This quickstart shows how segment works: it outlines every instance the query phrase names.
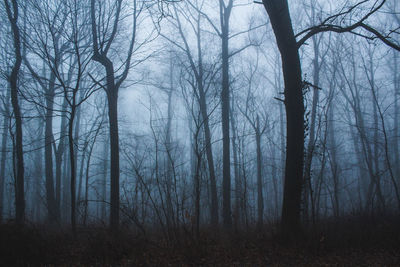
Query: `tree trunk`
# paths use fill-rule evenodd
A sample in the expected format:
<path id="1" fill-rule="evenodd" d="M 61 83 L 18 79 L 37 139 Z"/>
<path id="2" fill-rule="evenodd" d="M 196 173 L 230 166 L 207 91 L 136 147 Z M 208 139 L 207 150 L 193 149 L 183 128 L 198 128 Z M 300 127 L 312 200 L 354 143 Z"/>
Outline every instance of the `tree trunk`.
<path id="1" fill-rule="evenodd" d="M 398 72 L 398 52 L 394 50 L 393 55 L 394 53 L 394 59 L 393 57 L 394 63 L 393 83 L 394 87 L 394 119 L 393 117 L 394 122 L 393 145 L 394 157 L 395 175 L 397 178 L 397 182 L 399 182 L 400 184 L 400 164 L 399 141 L 399 114 L 400 106 L 399 108 L 400 88 L 400 84 Z"/>
<path id="2" fill-rule="evenodd" d="M 63 168 L 63 193 L 62 207 L 63 217 L 63 222 L 70 222 L 70 209 L 71 205 L 70 201 L 70 182 L 71 170 L 70 165 L 69 146 L 65 151 L 64 161 Z M 69 139 L 68 142 L 69 144 Z"/>
<path id="3" fill-rule="evenodd" d="M 71 225 L 73 234 L 75 235 L 76 231 L 76 172 L 75 167 L 76 169 L 75 162 L 74 142 L 73 133 L 73 127 L 75 115 L 76 110 L 75 107 L 72 107 L 69 121 L 68 126 L 68 140 L 69 144 L 70 166 L 71 173 L 69 174 L 71 175 L 70 182 L 70 190 L 71 212 Z"/>
<path id="4" fill-rule="evenodd" d="M 172 86 L 173 88 L 172 79 L 172 64 L 170 64 L 170 77 L 171 87 L 168 93 L 168 106 L 167 117 L 166 136 L 166 140 L 167 164 L 166 187 L 167 191 L 166 194 L 167 216 L 167 223 L 168 231 L 170 231 L 171 227 L 174 222 L 174 214 L 171 193 L 173 178 L 173 165 L 172 156 L 171 135 L 172 113 Z"/>
<path id="5" fill-rule="evenodd" d="M 67 128 L 66 125 L 66 115 L 65 113 L 63 117 L 62 115 L 60 130 L 60 138 L 58 147 L 56 151 L 55 152 L 56 174 L 56 189 L 55 196 L 57 209 L 60 214 L 59 213 L 59 218 L 61 218 L 61 184 L 62 166 L 62 162 L 64 153 L 65 143 L 65 137 Z M 65 98 L 63 102 L 62 109 L 64 111 L 66 111 L 67 107 L 67 102 Z"/>
<path id="6" fill-rule="evenodd" d="M 259 118 L 257 114 L 256 129 L 256 139 L 257 161 L 257 199 L 258 207 L 257 205 L 258 211 L 258 220 L 257 224 L 259 228 L 261 228 L 263 224 L 264 201 L 263 197 L 262 168 L 262 163 L 261 142 L 261 135 L 260 131 Z"/>
<path id="7" fill-rule="evenodd" d="M 104 140 L 104 145 L 103 149 L 104 153 L 103 163 L 103 167 L 102 186 L 102 191 L 101 189 L 102 195 L 101 212 L 101 216 L 102 220 L 105 220 L 106 216 L 106 210 L 107 192 L 106 188 L 107 184 L 107 177 L 109 162 L 109 147 L 110 147 L 107 137 L 105 141 Z"/>
<path id="8" fill-rule="evenodd" d="M 20 34 L 17 22 L 18 20 L 18 5 L 16 0 L 12 0 L 12 6 L 14 13 L 12 14 L 8 0 L 4 0 L 7 13 L 11 26 L 13 36 L 15 56 L 15 61 L 9 79 L 11 94 L 11 102 L 15 119 L 15 135 L 16 165 L 16 184 L 15 188 L 16 222 L 20 224 L 24 223 L 25 217 L 24 181 L 24 170 L 23 149 L 22 120 L 18 97 L 18 83 L 19 73 L 22 61 L 21 47 Z"/>
<path id="9" fill-rule="evenodd" d="M 292 26 L 288 5 L 286 0 L 263 0 L 264 6 L 269 16 L 270 20 L 281 56 L 285 88 L 285 102 L 287 125 L 287 144 L 285 174 L 283 203 L 282 210 L 281 226 L 282 234 L 290 238 L 295 237 L 301 229 L 300 216 L 301 199 L 304 150 L 304 119 L 303 86 L 301 74 L 301 67 L 297 45 Z"/>
<path id="10" fill-rule="evenodd" d="M 229 23 L 232 6 L 232 0 L 230 0 L 226 8 L 222 0 L 220 0 L 221 31 L 222 51 L 222 80 L 221 103 L 221 109 L 222 113 L 221 117 L 222 121 L 222 131 L 223 153 L 223 210 L 222 214 L 224 227 L 228 229 L 232 226 L 231 206 L 231 185 L 230 162 L 230 147 L 229 124 L 230 95 L 229 86 L 230 88 L 229 79 Z"/>
<path id="11" fill-rule="evenodd" d="M 109 78 L 112 72 L 107 71 L 107 84 L 108 92 L 107 90 L 108 102 L 109 114 L 110 146 L 110 150 L 111 154 L 110 161 L 111 192 L 110 199 L 111 204 L 110 211 L 110 227 L 114 230 L 118 230 L 119 224 L 119 145 L 118 122 L 118 115 L 117 111 L 118 107 L 117 105 L 118 101 L 118 92 L 114 85 L 114 79 Z"/>
<path id="12" fill-rule="evenodd" d="M 0 171 L 0 223 L 2 223 L 3 208 L 4 202 L 4 187 L 6 178 L 5 174 L 7 155 L 7 143 L 8 135 L 9 119 L 10 113 L 9 108 L 10 100 L 9 102 L 10 96 L 10 88 L 7 88 L 7 90 L 4 108 L 5 113 L 3 119 L 3 129 L 2 133 L 1 150 Z"/>
<path id="13" fill-rule="evenodd" d="M 313 155 L 316 140 L 315 135 L 315 129 L 317 110 L 317 105 L 319 101 L 319 91 L 317 88 L 313 88 L 313 97 L 311 113 L 311 123 L 309 126 L 310 131 L 309 134 L 309 139 L 307 147 L 307 151 L 306 155 L 304 171 L 304 217 L 307 222 L 309 218 L 309 200 L 311 200 L 311 206 L 312 218 L 314 218 L 314 212 L 312 190 L 311 172 Z M 320 69 L 319 56 L 319 49 L 315 35 L 312 39 L 314 48 L 313 71 L 313 80 L 314 86 L 319 87 L 319 73 Z"/>
<path id="14" fill-rule="evenodd" d="M 35 156 L 35 169 L 34 176 L 35 174 L 34 185 L 34 192 L 33 217 L 38 223 L 41 219 L 41 190 L 43 171 L 43 154 L 42 148 L 40 148 L 36 151 Z M 38 136 L 43 139 L 44 127 L 42 118 L 38 118 Z"/>
<path id="15" fill-rule="evenodd" d="M 237 138 L 237 134 L 236 123 L 234 114 L 233 110 L 234 106 L 234 101 L 232 96 L 231 104 L 230 117 L 231 121 L 232 139 L 231 141 L 232 145 L 234 163 L 235 185 L 235 195 L 234 218 L 234 225 L 236 229 L 240 226 L 241 222 L 241 213 L 240 206 L 242 190 L 241 189 L 241 185 L 240 164 L 238 158 Z"/>
<path id="16" fill-rule="evenodd" d="M 84 205 L 84 210 L 83 225 L 87 226 L 86 225 L 87 223 L 88 211 L 88 207 L 89 181 L 90 164 L 91 160 L 92 153 L 94 148 L 97 137 L 97 135 L 100 129 L 100 125 L 95 134 L 95 136 L 93 142 L 89 150 L 88 157 L 86 164 L 85 190 Z"/>
<path id="17" fill-rule="evenodd" d="M 54 96 L 55 76 L 52 72 L 49 82 L 49 87 L 46 92 L 46 104 L 45 127 L 45 165 L 46 187 L 46 194 L 48 217 L 48 221 L 53 224 L 58 222 L 58 218 L 56 202 L 54 188 L 53 163 L 53 149 L 52 144 L 54 139 L 53 136 L 53 116 Z"/>
<path id="18" fill-rule="evenodd" d="M 87 138 L 84 142 L 84 146 L 83 147 L 81 156 L 80 160 L 79 175 L 76 176 L 78 180 L 78 185 L 77 183 L 78 189 L 78 191 L 76 196 L 75 197 L 78 203 L 78 207 L 81 204 L 82 194 L 83 175 L 85 163 L 86 156 L 88 144 L 89 135 Z M 78 166 L 76 163 L 75 167 L 76 171 L 78 171 Z M 75 159 L 75 162 L 77 162 L 77 159 Z"/>
<path id="19" fill-rule="evenodd" d="M 204 129 L 205 145 L 208 167 L 210 178 L 211 203 L 210 211 L 211 219 L 211 223 L 214 227 L 218 225 L 218 202 L 216 180 L 215 173 L 213 156 L 211 138 L 211 133 L 209 125 L 209 118 L 207 110 L 206 97 L 203 86 L 201 81 L 198 87 L 199 91 L 199 95 L 200 109 L 202 116 L 204 124 Z"/>

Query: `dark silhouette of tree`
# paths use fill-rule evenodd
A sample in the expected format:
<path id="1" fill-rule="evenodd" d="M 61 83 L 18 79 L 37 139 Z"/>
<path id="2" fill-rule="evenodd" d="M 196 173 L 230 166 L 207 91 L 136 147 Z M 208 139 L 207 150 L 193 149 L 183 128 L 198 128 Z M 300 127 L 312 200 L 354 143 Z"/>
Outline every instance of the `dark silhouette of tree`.
<path id="1" fill-rule="evenodd" d="M 284 93 L 287 124 L 287 134 L 285 176 L 283 202 L 281 222 L 281 229 L 283 234 L 290 238 L 297 236 L 301 230 L 300 218 L 301 204 L 301 197 L 303 181 L 304 149 L 304 101 L 303 90 L 306 84 L 303 82 L 301 66 L 298 49 L 301 45 L 305 44 L 307 40 L 316 34 L 323 32 L 332 32 L 343 33 L 348 32 L 356 34 L 368 39 L 378 39 L 390 47 L 400 51 L 400 46 L 393 41 L 389 35 L 383 34 L 370 25 L 366 22 L 368 18 L 382 8 L 386 0 L 373 1 L 372 8 L 363 16 L 355 22 L 348 25 L 342 25 L 339 21 L 346 21 L 347 15 L 351 14 L 362 5 L 371 2 L 368 0 L 360 1 L 356 4 L 335 15 L 330 16 L 317 25 L 308 28 L 295 35 L 292 24 L 287 0 L 263 0 L 262 2 L 268 14 L 275 36 L 277 45 L 281 55 L 282 67 L 285 89 Z M 361 29 L 365 32 L 357 32 L 356 29 Z M 295 40 L 297 36 L 300 40 Z"/>
<path id="2" fill-rule="evenodd" d="M 18 82 L 19 74 L 22 62 L 21 45 L 20 31 L 18 26 L 19 8 L 16 0 L 12 0 L 11 7 L 8 0 L 4 0 L 8 19 L 12 30 L 15 60 L 9 79 L 11 94 L 11 102 L 15 119 L 15 148 L 16 152 L 15 173 L 15 190 L 16 222 L 21 224 L 24 223 L 25 217 L 24 181 L 24 166 L 23 147 L 22 124 L 22 120 L 18 97 Z"/>
<path id="3" fill-rule="evenodd" d="M 118 118 L 118 93 L 121 86 L 127 77 L 131 64 L 131 60 L 136 37 L 137 24 L 137 20 L 144 7 L 144 2 L 133 1 L 133 11 L 132 32 L 127 55 L 121 66 L 115 67 L 113 62 L 109 54 L 111 46 L 115 45 L 117 33 L 121 25 L 121 18 L 122 0 L 112 1 L 108 1 L 107 7 L 101 1 L 91 0 L 91 20 L 92 34 L 93 60 L 100 63 L 104 67 L 106 75 L 105 80 L 106 83 L 104 87 L 107 96 L 108 104 L 108 108 L 110 139 L 110 177 L 111 181 L 110 220 L 110 229 L 118 230 L 119 220 L 119 182 L 120 178 L 119 141 Z M 100 28 L 98 24 L 112 22 L 111 32 L 107 32 L 108 28 Z M 97 9 L 102 8 L 109 8 L 112 14 L 106 15 Z M 123 69 L 122 73 L 118 74 L 117 69 Z"/>

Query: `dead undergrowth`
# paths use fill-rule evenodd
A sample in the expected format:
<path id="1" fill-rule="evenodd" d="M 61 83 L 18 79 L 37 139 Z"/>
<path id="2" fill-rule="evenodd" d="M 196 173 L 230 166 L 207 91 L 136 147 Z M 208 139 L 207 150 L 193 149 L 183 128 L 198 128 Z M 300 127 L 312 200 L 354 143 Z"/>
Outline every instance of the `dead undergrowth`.
<path id="1" fill-rule="evenodd" d="M 210 265 L 229 266 L 373 266 L 400 266 L 400 220 L 396 217 L 382 217 L 378 219 L 369 217 L 345 217 L 336 220 L 332 219 L 320 222 L 317 227 L 309 227 L 292 243 L 283 242 L 276 230 L 276 225 L 267 225 L 261 230 L 252 229 L 226 232 L 203 229 L 198 240 L 189 233 L 182 231 L 175 231 L 181 233 L 173 240 L 167 240 L 155 231 L 145 237 L 128 228 L 116 233 L 95 225 L 79 228 L 75 238 L 68 229 L 50 229 L 45 225 L 19 226 L 11 223 L 0 225 L 0 263 L 4 266 L 47 266 L 51 265 L 64 266 L 78 265 L 85 266 L 143 266 L 150 265 L 165 266 L 169 265 L 176 266 Z"/>

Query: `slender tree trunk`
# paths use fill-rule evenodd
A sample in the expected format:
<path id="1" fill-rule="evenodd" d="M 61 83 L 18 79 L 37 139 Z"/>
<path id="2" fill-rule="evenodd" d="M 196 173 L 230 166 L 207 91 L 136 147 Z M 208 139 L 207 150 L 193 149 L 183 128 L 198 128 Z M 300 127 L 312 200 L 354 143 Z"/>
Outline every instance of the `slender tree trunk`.
<path id="1" fill-rule="evenodd" d="M 63 168 L 63 198 L 62 202 L 63 220 L 64 222 L 69 223 L 70 221 L 70 210 L 71 204 L 70 195 L 70 186 L 71 168 L 70 163 L 69 146 L 65 151 L 64 161 Z M 68 142 L 69 145 L 69 140 L 67 136 Z"/>
<path id="2" fill-rule="evenodd" d="M 202 158 L 198 147 L 198 140 L 197 135 L 194 139 L 196 143 L 195 146 L 195 151 L 197 160 L 196 162 L 194 180 L 194 185 L 195 205 L 195 234 L 198 241 L 200 234 L 200 217 L 201 213 L 200 204 L 200 171 Z"/>
<path id="3" fill-rule="evenodd" d="M 118 100 L 118 93 L 117 89 L 113 87 L 114 79 L 108 79 L 112 72 L 108 71 L 107 79 L 108 87 L 107 95 L 108 97 L 109 118 L 110 142 L 111 162 L 110 166 L 111 184 L 111 194 L 110 198 L 111 202 L 110 219 L 110 227 L 114 230 L 118 230 L 119 222 L 119 145 L 118 122 L 117 106 Z"/>
<path id="4" fill-rule="evenodd" d="M 16 222 L 23 225 L 25 218 L 25 210 L 24 187 L 24 170 L 23 147 L 22 124 L 22 120 L 18 97 L 18 83 L 19 73 L 22 61 L 21 46 L 20 34 L 17 22 L 18 20 L 18 5 L 16 0 L 12 0 L 12 5 L 13 13 L 11 10 L 8 0 L 4 0 L 9 21 L 10 22 L 13 36 L 15 60 L 9 79 L 11 95 L 11 102 L 15 119 L 15 131 L 16 169 L 15 203 L 16 207 Z"/>
<path id="5" fill-rule="evenodd" d="M 42 183 L 43 167 L 43 154 L 42 148 L 40 148 L 36 151 L 35 156 L 35 169 L 34 190 L 34 209 L 33 216 L 38 223 L 41 219 L 41 187 Z M 38 123 L 38 135 L 41 139 L 43 137 L 44 131 L 43 122 L 42 118 L 39 118 Z"/>
<path id="6" fill-rule="evenodd" d="M 72 108 L 68 125 L 68 140 L 69 144 L 70 166 L 71 173 L 70 184 L 70 188 L 71 210 L 71 223 L 72 231 L 75 236 L 76 232 L 76 179 L 75 160 L 74 155 L 75 157 L 74 147 L 73 128 L 76 110 L 74 105 Z"/>
<path id="7" fill-rule="evenodd" d="M 53 163 L 53 149 L 52 145 L 53 141 L 53 117 L 54 95 L 54 89 L 55 77 L 52 72 L 49 83 L 49 88 L 47 89 L 46 96 L 45 135 L 45 165 L 46 187 L 46 194 L 47 206 L 48 218 L 49 222 L 53 224 L 58 222 L 56 202 L 54 188 Z"/>
<path id="8" fill-rule="evenodd" d="M 88 136 L 84 143 L 84 145 L 82 151 L 80 162 L 79 173 L 80 174 L 76 176 L 78 180 L 78 185 L 77 183 L 78 189 L 78 193 L 77 191 L 76 199 L 78 203 L 78 207 L 80 206 L 82 198 L 82 193 L 84 169 L 86 157 L 89 136 Z M 78 166 L 79 165 L 74 165 L 76 166 L 75 168 L 77 172 Z M 74 160 L 77 161 L 77 159 Z"/>
<path id="9" fill-rule="evenodd" d="M 66 122 L 66 118 L 65 113 L 63 117 L 62 115 L 60 130 L 60 138 L 58 147 L 55 154 L 56 172 L 56 187 L 55 196 L 57 209 L 60 214 L 58 215 L 61 219 L 61 186 L 62 166 L 62 162 L 64 153 L 65 141 L 66 129 L 67 131 Z M 67 102 L 65 98 L 63 102 L 62 109 L 64 111 L 66 111 L 67 107 Z"/>
<path id="10" fill-rule="evenodd" d="M 89 178 L 90 168 L 91 158 L 97 137 L 98 133 L 100 130 L 101 124 L 96 131 L 94 139 L 92 144 L 89 150 L 88 157 L 86 164 L 86 169 L 85 188 L 84 207 L 84 212 L 83 225 L 86 225 L 87 223 L 88 211 L 88 206 L 89 182 Z"/>
<path id="11" fill-rule="evenodd" d="M 399 117 L 399 113 L 400 107 L 399 103 L 400 93 L 400 84 L 398 70 L 399 72 L 398 65 L 398 53 L 399 52 L 395 51 L 393 52 L 394 56 L 394 71 L 393 75 L 394 95 L 394 123 L 393 121 L 394 127 L 394 131 L 393 135 L 394 135 L 393 141 L 394 161 L 395 175 L 397 178 L 397 182 L 400 183 L 400 164 L 399 141 L 399 123 L 400 125 Z"/>
<path id="12" fill-rule="evenodd" d="M 307 147 L 307 151 L 306 155 L 304 171 L 304 214 L 307 222 L 309 218 L 309 199 L 313 203 L 311 173 L 313 154 L 316 140 L 315 133 L 315 129 L 317 110 L 317 105 L 319 101 L 319 91 L 317 88 L 313 88 L 313 97 L 311 113 L 311 123 L 309 126 L 310 131 L 309 134 L 309 139 Z M 319 73 L 320 69 L 319 56 L 319 49 L 316 38 L 315 36 L 312 38 L 314 47 L 313 72 L 313 82 L 316 87 L 320 86 L 319 85 Z M 314 212 L 313 208 L 315 207 L 311 206 L 312 215 Z"/>
<path id="13" fill-rule="evenodd" d="M 170 64 L 171 69 L 170 70 L 170 77 L 171 87 L 168 93 L 168 103 L 167 120 L 166 135 L 167 169 L 166 181 L 167 191 L 166 199 L 167 211 L 167 227 L 170 229 L 174 221 L 174 214 L 171 194 L 171 190 L 173 179 L 173 167 L 172 154 L 171 135 L 172 113 L 172 85 L 173 87 L 172 80 L 172 64 Z"/>
<path id="14" fill-rule="evenodd" d="M 199 102 L 200 110 L 203 120 L 204 126 L 204 130 L 205 144 L 209 175 L 210 184 L 211 200 L 210 212 L 211 220 L 211 224 L 214 228 L 218 226 L 219 217 L 218 214 L 218 200 L 216 180 L 214 162 L 212 148 L 212 144 L 211 133 L 209 123 L 209 117 L 207 105 L 206 94 L 204 86 L 204 75 L 203 62 L 201 36 L 200 17 L 197 22 L 197 32 L 198 60 L 199 64 L 198 71 L 197 84 L 197 88 L 199 92 Z"/>
<path id="15" fill-rule="evenodd" d="M 375 175 L 374 173 L 377 191 L 380 197 L 379 205 L 378 208 L 378 212 L 385 212 L 385 199 L 382 192 L 381 183 L 380 167 L 379 160 L 380 156 L 379 155 L 379 130 L 380 130 L 378 118 L 378 109 L 377 104 L 378 105 L 377 101 L 373 101 L 373 119 L 374 127 L 373 136 L 373 160 Z M 371 88 L 372 99 L 377 100 L 375 89 L 375 82 L 373 60 L 373 51 L 369 51 L 369 80 Z"/>
<path id="16" fill-rule="evenodd" d="M 257 223 L 259 228 L 261 228 L 263 224 L 264 201 L 263 196 L 263 192 L 262 171 L 262 163 L 261 142 L 261 135 L 260 131 L 259 118 L 257 114 L 256 129 L 255 128 L 256 133 L 256 139 L 257 161 L 257 192 L 258 214 L 258 221 Z"/>
<path id="17" fill-rule="evenodd" d="M 327 129 L 328 127 L 328 133 L 325 133 L 328 135 L 328 139 L 330 151 L 330 164 L 332 176 L 332 180 L 334 185 L 333 192 L 333 204 L 334 202 L 333 208 L 334 216 L 337 218 L 339 215 L 339 187 L 340 184 L 339 179 L 339 168 L 337 158 L 337 147 L 335 135 L 335 124 L 333 108 L 334 106 L 331 99 L 331 103 L 329 105 L 328 118 L 327 122 L 328 124 Z"/>
<path id="18" fill-rule="evenodd" d="M 210 211 L 211 219 L 211 223 L 214 227 L 218 225 L 218 202 L 216 180 L 215 173 L 213 156 L 211 138 L 211 133 L 209 123 L 209 119 L 207 110 L 206 97 L 202 83 L 198 87 L 199 91 L 199 95 L 200 109 L 202 116 L 204 124 L 204 133 L 206 154 L 207 158 L 208 168 L 210 179 L 211 203 Z"/>
<path id="19" fill-rule="evenodd" d="M 9 102 L 10 96 L 10 92 L 11 92 L 10 88 L 7 88 L 7 90 L 4 109 L 3 126 L 2 134 L 1 149 L 0 171 L 0 223 L 2 223 L 3 210 L 4 200 L 4 187 L 6 178 L 5 174 L 7 155 L 7 141 L 8 137 L 9 119 L 10 114 L 9 110 L 10 100 Z"/>
<path id="20" fill-rule="evenodd" d="M 274 213 L 274 219 L 278 218 L 279 216 L 279 199 L 278 201 L 279 196 L 278 183 L 277 164 L 275 159 L 276 157 L 276 151 L 275 147 L 271 147 L 272 155 L 272 178 L 274 194 L 274 204 L 275 208 Z"/>
<path id="21" fill-rule="evenodd" d="M 106 217 L 106 210 L 107 192 L 106 188 L 107 184 L 107 177 L 109 162 L 109 150 L 110 144 L 109 146 L 108 138 L 106 138 L 105 142 L 104 140 L 104 145 L 103 149 L 104 153 L 104 157 L 103 162 L 104 160 L 103 167 L 102 186 L 102 194 L 101 213 L 101 217 L 104 221 Z"/>
<path id="22" fill-rule="evenodd" d="M 233 2 L 232 0 L 229 1 L 228 6 L 225 7 L 223 0 L 220 0 L 221 31 L 222 51 L 222 89 L 221 93 L 222 129 L 223 157 L 223 210 L 222 214 L 224 227 L 228 229 L 232 226 L 231 205 L 231 185 L 230 162 L 230 142 L 229 125 L 230 93 L 229 86 L 230 88 L 229 75 L 229 23 Z"/>
<path id="23" fill-rule="evenodd" d="M 235 185 L 235 196 L 234 217 L 235 220 L 234 223 L 236 229 L 240 226 L 241 220 L 241 215 L 240 204 L 242 193 L 241 187 L 240 164 L 238 160 L 238 156 L 237 139 L 237 133 L 236 124 L 233 107 L 234 109 L 234 101 L 232 96 L 230 115 L 231 122 L 232 138 L 231 143 L 232 141 L 232 146 L 234 163 Z"/>

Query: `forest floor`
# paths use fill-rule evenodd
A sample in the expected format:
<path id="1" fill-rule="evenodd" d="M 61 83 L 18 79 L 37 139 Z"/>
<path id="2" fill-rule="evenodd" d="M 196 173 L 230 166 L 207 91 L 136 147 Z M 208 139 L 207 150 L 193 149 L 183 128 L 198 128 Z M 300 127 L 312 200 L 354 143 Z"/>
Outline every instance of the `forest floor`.
<path id="1" fill-rule="evenodd" d="M 267 225 L 261 232 L 254 229 L 226 233 L 211 231 L 203 229 L 200 234 L 200 238 L 196 239 L 189 233 L 183 234 L 182 230 L 180 237 L 173 242 L 154 234 L 145 236 L 136 234 L 131 230 L 122 230 L 118 233 L 111 234 L 107 229 L 97 226 L 83 227 L 78 230 L 75 238 L 68 229 L 60 230 L 49 230 L 47 226 L 43 225 L 18 226 L 11 223 L 0 225 L 0 266 L 168 266 L 313 266 L 400 266 L 400 218 L 384 217 L 378 219 L 355 217 L 346 217 L 339 220 L 329 220 L 319 223 L 318 229 L 314 228 L 306 231 L 298 240 L 289 244 L 282 242 L 275 230 L 277 225 Z"/>

